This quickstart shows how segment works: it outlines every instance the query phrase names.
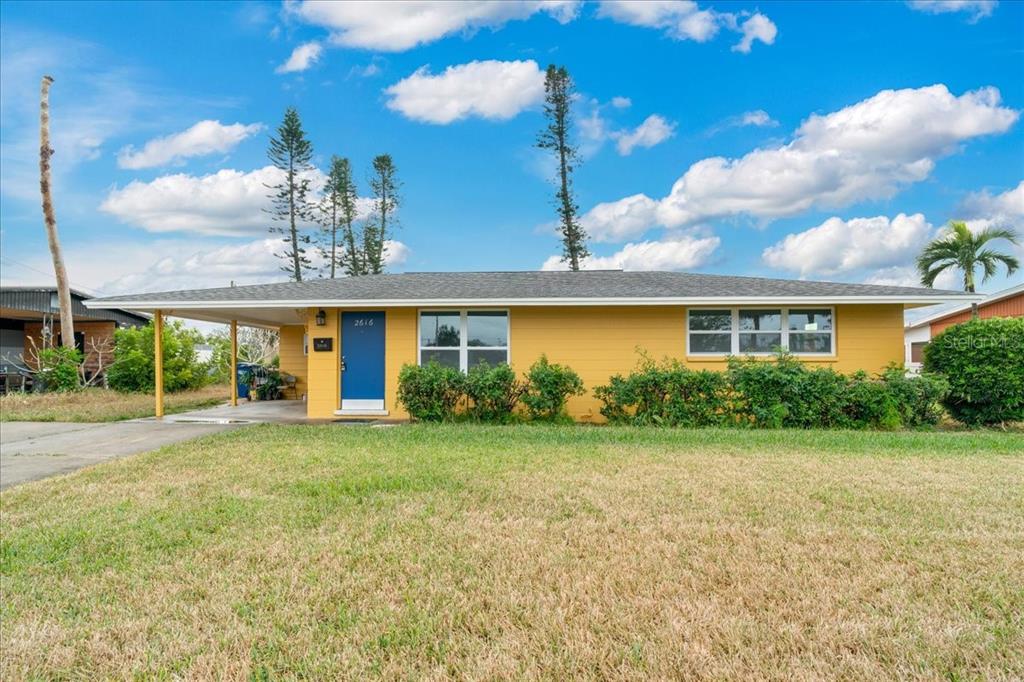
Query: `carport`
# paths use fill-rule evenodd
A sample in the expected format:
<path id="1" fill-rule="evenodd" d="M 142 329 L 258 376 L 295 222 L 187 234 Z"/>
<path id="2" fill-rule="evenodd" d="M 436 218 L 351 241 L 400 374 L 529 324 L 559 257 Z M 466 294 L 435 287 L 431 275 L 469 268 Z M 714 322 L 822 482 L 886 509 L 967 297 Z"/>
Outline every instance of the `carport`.
<path id="1" fill-rule="evenodd" d="M 236 407 L 238 403 L 238 326 L 248 326 L 281 331 L 285 327 L 305 326 L 308 310 L 289 306 L 267 307 L 265 301 L 258 307 L 246 307 L 242 304 L 227 308 L 218 306 L 210 301 L 194 300 L 176 300 L 170 308 L 167 301 L 140 299 L 128 301 L 120 299 L 115 303 L 100 299 L 85 300 L 85 306 L 90 309 L 118 308 L 148 313 L 152 316 L 154 327 L 155 415 L 157 419 L 164 418 L 163 344 L 162 335 L 165 318 L 169 316 L 186 319 L 225 324 L 229 326 L 231 346 L 230 358 L 231 392 L 231 406 Z M 224 290 L 212 289 L 194 293 L 204 295 Z M 183 299 L 192 292 L 174 292 Z"/>

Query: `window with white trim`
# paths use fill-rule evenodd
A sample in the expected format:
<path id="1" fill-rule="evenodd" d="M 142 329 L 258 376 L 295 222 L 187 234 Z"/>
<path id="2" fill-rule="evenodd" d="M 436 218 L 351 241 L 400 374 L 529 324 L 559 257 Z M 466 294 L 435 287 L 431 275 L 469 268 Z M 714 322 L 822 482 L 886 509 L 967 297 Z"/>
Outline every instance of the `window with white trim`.
<path id="1" fill-rule="evenodd" d="M 834 355 L 834 310 L 830 308 L 752 308 L 689 309 L 687 317 L 687 355 L 767 355 L 783 348 L 796 355 Z"/>
<path id="2" fill-rule="evenodd" d="M 465 371 L 483 361 L 492 366 L 508 362 L 508 311 L 468 310 L 457 311 L 448 310 L 444 311 L 421 311 L 419 318 L 419 361 L 422 366 L 433 360 L 441 364 Z"/>

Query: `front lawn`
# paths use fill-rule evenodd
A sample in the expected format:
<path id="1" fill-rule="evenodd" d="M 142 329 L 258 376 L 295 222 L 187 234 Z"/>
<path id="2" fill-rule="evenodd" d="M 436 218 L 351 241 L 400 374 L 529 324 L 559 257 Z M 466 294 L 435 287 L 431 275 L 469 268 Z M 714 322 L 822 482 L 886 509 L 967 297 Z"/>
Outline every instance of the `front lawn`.
<path id="1" fill-rule="evenodd" d="M 402 678 L 1003 679 L 1024 678 L 1024 436 L 989 432 L 945 433 L 682 431 L 574 427 L 268 426 L 248 427 L 0 493 L 0 679 L 49 678 L 329 679 Z"/>
<path id="2" fill-rule="evenodd" d="M 0 421 L 104 422 L 153 416 L 155 410 L 153 394 L 126 393 L 100 388 L 88 388 L 77 392 L 23 393 L 13 393 L 0 396 Z M 230 398 L 230 387 L 226 385 L 212 385 L 200 389 L 177 392 L 165 395 L 165 414 L 171 414 L 222 404 Z"/>

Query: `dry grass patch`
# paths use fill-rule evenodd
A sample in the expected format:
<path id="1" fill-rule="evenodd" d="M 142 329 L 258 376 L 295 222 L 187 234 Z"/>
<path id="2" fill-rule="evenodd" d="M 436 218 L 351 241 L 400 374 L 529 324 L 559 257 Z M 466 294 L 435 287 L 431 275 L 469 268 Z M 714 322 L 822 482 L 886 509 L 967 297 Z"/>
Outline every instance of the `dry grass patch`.
<path id="1" fill-rule="evenodd" d="M 239 430 L 4 492 L 0 497 L 1 678 L 64 677 L 550 679 L 736 679 L 1021 678 L 1024 672 L 1024 438 L 1017 434 L 670 431 L 599 428 L 424 426 L 391 428 L 262 426 Z"/>
<path id="2" fill-rule="evenodd" d="M 138 393 L 123 393 L 108 389 L 88 388 L 77 392 L 57 393 L 13 393 L 0 396 L 0 421 L 103 422 L 154 416 L 154 395 Z M 230 398 L 230 389 L 229 385 L 212 385 L 200 389 L 180 392 L 165 395 L 165 413 L 170 414 L 221 404 Z"/>

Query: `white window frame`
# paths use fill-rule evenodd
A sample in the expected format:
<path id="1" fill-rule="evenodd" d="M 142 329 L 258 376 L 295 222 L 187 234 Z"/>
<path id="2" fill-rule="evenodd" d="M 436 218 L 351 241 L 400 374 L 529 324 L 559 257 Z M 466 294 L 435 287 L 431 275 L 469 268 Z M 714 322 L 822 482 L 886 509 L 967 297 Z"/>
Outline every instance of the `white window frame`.
<path id="1" fill-rule="evenodd" d="M 828 310 L 831 318 L 830 341 L 830 349 L 826 352 L 797 352 L 789 351 L 792 355 L 800 357 L 835 357 L 837 324 L 834 306 L 814 305 L 800 305 L 798 306 L 719 306 L 695 307 L 687 308 L 685 331 L 686 335 L 686 355 L 697 357 L 723 357 L 730 355 L 772 356 L 772 352 L 740 352 L 739 347 L 740 332 L 739 325 L 739 310 L 781 310 L 781 348 L 789 349 L 789 315 L 791 311 L 820 310 Z M 729 332 L 721 331 L 690 330 L 690 316 L 692 311 L 714 311 L 716 310 L 728 310 L 731 315 L 731 328 Z M 725 334 L 730 333 L 730 352 L 715 352 L 692 351 L 690 345 L 691 334 Z M 794 331 L 795 334 L 810 333 L 825 333 L 823 329 L 815 332 Z M 774 331 L 747 331 L 746 333 L 777 333 Z"/>
<path id="2" fill-rule="evenodd" d="M 456 309 L 432 308 L 417 309 L 417 364 L 422 365 L 423 351 L 459 350 L 459 369 L 465 374 L 468 370 L 468 356 L 470 350 L 482 350 L 505 351 L 507 364 L 511 365 L 511 315 L 509 309 L 501 308 L 482 308 Z M 468 319 L 470 313 L 486 313 L 504 313 L 506 321 L 506 346 L 468 346 Z M 424 314 L 439 314 L 459 314 L 460 345 L 458 347 L 422 346 L 422 323 Z"/>

